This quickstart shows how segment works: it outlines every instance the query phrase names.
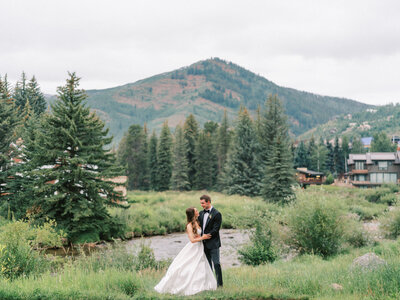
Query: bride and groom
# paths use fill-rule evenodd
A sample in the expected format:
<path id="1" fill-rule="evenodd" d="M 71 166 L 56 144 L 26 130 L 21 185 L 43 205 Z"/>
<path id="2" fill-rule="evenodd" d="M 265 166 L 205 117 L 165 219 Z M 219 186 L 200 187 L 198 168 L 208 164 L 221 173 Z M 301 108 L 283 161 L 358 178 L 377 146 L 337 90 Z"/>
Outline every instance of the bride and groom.
<path id="1" fill-rule="evenodd" d="M 220 251 L 221 243 L 219 233 L 222 221 L 222 214 L 211 205 L 211 198 L 207 195 L 200 196 L 200 203 L 204 210 L 200 212 L 195 208 L 191 207 L 186 210 L 187 221 L 186 232 L 190 241 L 185 246 L 179 253 L 173 261 L 168 269 L 166 274 L 155 287 L 155 290 L 160 293 L 165 293 L 185 295 L 192 295 L 205 290 L 214 290 L 219 286 L 223 285 L 220 261 Z M 211 268 L 213 267 L 216 274 L 216 279 Z"/>

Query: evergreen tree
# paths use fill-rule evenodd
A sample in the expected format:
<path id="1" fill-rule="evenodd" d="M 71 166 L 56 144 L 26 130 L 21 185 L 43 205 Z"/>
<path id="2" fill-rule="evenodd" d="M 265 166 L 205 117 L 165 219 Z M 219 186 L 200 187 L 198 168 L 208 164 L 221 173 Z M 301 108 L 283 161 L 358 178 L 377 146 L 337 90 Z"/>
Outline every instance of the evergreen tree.
<path id="1" fill-rule="evenodd" d="M 126 137 L 123 139 L 118 151 L 118 159 L 121 165 L 125 167 L 128 178 L 128 188 L 134 190 L 145 190 L 147 186 L 147 181 L 146 183 L 148 167 L 147 166 L 147 145 L 146 140 L 147 138 L 143 129 L 140 125 L 131 125 L 128 130 Z"/>
<path id="2" fill-rule="evenodd" d="M 45 98 L 42 92 L 41 91 L 36 79 L 34 75 L 30 81 L 29 81 L 27 86 L 26 89 L 27 99 L 29 99 L 30 104 L 33 110 L 36 115 L 39 115 L 46 111 L 47 105 Z"/>
<path id="3" fill-rule="evenodd" d="M 152 190 L 158 190 L 158 170 L 157 151 L 158 139 L 154 130 L 151 137 L 148 148 L 149 148 L 148 153 L 149 178 L 149 183 L 151 191 Z"/>
<path id="4" fill-rule="evenodd" d="M 309 159 L 308 152 L 305 145 L 303 141 L 301 141 L 298 146 L 295 150 L 294 161 L 294 167 L 297 168 L 302 168 L 306 167 L 306 169 L 309 165 Z"/>
<path id="5" fill-rule="evenodd" d="M 23 72 L 21 76 L 21 81 L 18 81 L 15 86 L 14 90 L 13 97 L 15 100 L 15 105 L 20 108 L 18 110 L 22 111 L 28 99 L 27 85 L 27 81 L 26 74 Z"/>
<path id="6" fill-rule="evenodd" d="M 218 168 L 218 177 L 220 177 L 224 168 L 228 154 L 229 146 L 230 148 L 231 133 L 229 130 L 229 125 L 227 115 L 227 111 L 225 110 L 221 125 L 218 130 L 217 142 L 217 146 Z"/>
<path id="7" fill-rule="evenodd" d="M 175 140 L 173 154 L 173 168 L 171 182 L 172 189 L 182 191 L 190 190 L 190 185 L 188 177 L 188 172 L 187 149 L 187 142 L 184 136 L 182 126 L 178 125 L 175 131 Z"/>
<path id="8" fill-rule="evenodd" d="M 14 103 L 11 98 L 9 91 L 8 83 L 6 78 L 2 79 L 0 76 L 0 198 L 4 192 L 6 183 L 8 177 L 7 170 L 10 164 L 11 156 L 13 155 L 12 150 L 10 147 L 11 143 L 15 141 L 16 137 L 15 133 L 17 128 L 19 124 L 19 119 L 17 118 L 16 109 Z"/>
<path id="9" fill-rule="evenodd" d="M 235 130 L 235 134 L 233 138 L 232 147 L 229 153 L 228 158 L 224 172 L 224 187 L 229 194 L 235 194 L 253 196 L 259 195 L 261 186 L 262 170 L 258 156 L 260 149 L 258 139 L 254 125 L 249 115 L 249 114 L 246 108 L 240 110 Z"/>
<path id="10" fill-rule="evenodd" d="M 216 178 L 217 162 L 217 157 L 213 147 L 211 133 L 202 132 L 200 133 L 196 144 L 195 155 L 195 165 L 196 169 L 195 178 L 195 188 L 199 190 L 204 189 L 211 189 L 215 183 Z"/>
<path id="11" fill-rule="evenodd" d="M 269 98 L 266 106 L 268 111 L 264 113 L 262 130 L 269 130 L 275 133 L 274 134 L 273 139 L 269 132 L 263 132 L 262 135 L 272 139 L 268 144 L 269 154 L 267 157 L 262 184 L 261 194 L 264 200 L 271 202 L 286 203 L 294 199 L 295 196 L 292 187 L 295 183 L 293 165 L 293 160 L 291 151 L 288 130 L 287 119 L 284 113 L 281 101 L 275 96 Z"/>
<path id="12" fill-rule="evenodd" d="M 280 101 L 276 95 L 270 95 L 265 103 L 265 108 L 261 118 L 260 128 L 259 135 L 261 147 L 260 158 L 265 166 L 271 154 L 271 149 L 273 142 L 277 136 L 281 134 L 286 130 L 287 126 L 287 119 L 284 113 L 284 109 Z"/>
<path id="13" fill-rule="evenodd" d="M 169 190 L 170 186 L 172 171 L 172 139 L 170 131 L 167 122 L 164 122 L 160 136 L 157 152 L 158 172 L 158 191 L 162 191 Z"/>
<path id="14" fill-rule="evenodd" d="M 309 163 L 307 167 L 309 170 L 313 170 L 315 171 L 318 164 L 318 163 L 316 160 L 317 156 L 316 151 L 317 153 L 317 147 L 314 136 L 312 136 L 308 144 L 308 147 L 307 152 L 308 150 Z"/>
<path id="15" fill-rule="evenodd" d="M 374 134 L 373 139 L 371 145 L 371 152 L 392 152 L 396 151 L 397 147 L 397 145 L 392 143 L 390 138 L 387 136 L 385 132 L 381 131 L 381 132 Z"/>
<path id="16" fill-rule="evenodd" d="M 339 139 L 336 135 L 335 142 L 335 143 L 333 151 L 335 167 L 335 171 L 337 175 L 344 173 L 344 168 L 345 170 L 344 163 L 344 157 L 342 149 L 340 146 L 339 141 Z"/>
<path id="17" fill-rule="evenodd" d="M 194 186 L 196 168 L 195 167 L 195 151 L 196 143 L 198 136 L 199 129 L 198 128 L 198 124 L 195 118 L 192 114 L 190 114 L 185 121 L 184 126 L 184 136 L 187 142 L 188 146 L 187 158 L 188 160 L 188 167 L 189 171 L 188 172 L 190 185 L 192 189 Z"/>
<path id="18" fill-rule="evenodd" d="M 59 226 L 67 232 L 71 241 L 97 240 L 101 238 L 109 239 L 111 234 L 116 234 L 120 225 L 113 221 L 105 206 L 114 206 L 123 207 L 119 202 L 124 200 L 121 194 L 114 191 L 116 184 L 109 179 L 122 174 L 121 170 L 116 168 L 114 155 L 103 148 L 112 141 L 112 137 L 107 137 L 108 131 L 104 129 L 104 123 L 85 105 L 86 93 L 78 88 L 80 79 L 73 72 L 69 77 L 65 86 L 58 88 L 58 99 L 52 107 L 52 114 L 47 116 L 44 120 L 42 130 L 36 131 L 38 135 L 33 144 L 25 148 L 24 153 L 29 159 L 27 163 L 29 171 L 24 176 L 31 179 L 31 186 L 26 190 L 33 190 L 35 194 L 27 194 L 25 199 L 33 199 L 33 206 L 29 213 L 38 223 L 48 218 L 55 220 Z"/>
<path id="19" fill-rule="evenodd" d="M 332 144 L 328 141 L 326 148 L 327 147 L 326 165 L 326 169 L 332 174 L 336 173 L 335 172 L 334 152 L 333 149 Z"/>

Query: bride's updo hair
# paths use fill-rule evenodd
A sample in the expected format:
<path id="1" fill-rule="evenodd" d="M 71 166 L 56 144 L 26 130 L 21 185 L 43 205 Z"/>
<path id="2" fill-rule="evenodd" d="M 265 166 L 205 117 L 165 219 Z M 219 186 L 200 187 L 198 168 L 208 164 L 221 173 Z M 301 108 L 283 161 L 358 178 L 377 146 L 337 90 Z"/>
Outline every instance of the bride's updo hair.
<path id="1" fill-rule="evenodd" d="M 194 235 L 197 235 L 197 227 L 196 225 L 197 221 L 195 217 L 195 208 L 193 207 L 191 207 L 186 209 L 187 223 L 186 228 L 188 224 L 192 224 L 192 228 Z"/>

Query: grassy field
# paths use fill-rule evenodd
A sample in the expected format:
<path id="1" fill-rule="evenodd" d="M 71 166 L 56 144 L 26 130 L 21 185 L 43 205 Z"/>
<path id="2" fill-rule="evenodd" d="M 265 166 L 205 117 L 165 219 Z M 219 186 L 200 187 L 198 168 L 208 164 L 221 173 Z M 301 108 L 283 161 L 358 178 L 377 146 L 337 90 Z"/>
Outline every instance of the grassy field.
<path id="1" fill-rule="evenodd" d="M 224 288 L 211 292 L 204 292 L 195 296 L 181 299 L 400 299 L 400 240 L 387 240 L 379 239 L 363 247 L 357 248 L 345 243 L 337 254 L 324 259 L 317 255 L 303 254 L 290 260 L 280 259 L 272 263 L 255 267 L 243 266 L 224 270 Z M 127 253 L 123 244 L 105 252 L 97 252 L 90 256 L 83 256 L 74 260 L 66 259 L 56 260 L 46 272 L 33 274 L 12 280 L 0 276 L 0 299 L 174 299 L 178 297 L 154 293 L 153 288 L 166 272 L 166 263 L 151 262 L 148 266 L 138 268 L 139 258 Z M 127 231 L 132 232 L 137 236 L 160 234 L 183 230 L 185 222 L 185 208 L 194 206 L 200 209 L 199 198 L 204 192 L 169 192 L 160 193 L 152 192 L 129 192 L 128 196 L 131 207 L 126 211 L 112 210 L 113 214 L 118 215 L 127 222 Z M 344 216 L 353 215 L 358 223 L 381 218 L 389 209 L 386 203 L 372 203 L 366 200 L 375 190 L 346 189 L 328 186 L 329 187 L 312 187 L 306 190 L 296 190 L 297 203 L 309 204 L 318 201 L 336 209 Z M 209 192 L 213 200 L 213 205 L 223 213 L 223 228 L 245 228 L 252 227 L 257 216 L 265 216 L 277 224 L 278 239 L 285 235 L 279 236 L 279 230 L 285 226 L 290 211 L 298 207 L 294 205 L 286 207 L 263 202 L 261 198 L 253 198 L 238 196 L 229 196 L 219 193 Z M 363 272 L 350 266 L 354 259 L 368 252 L 374 252 L 388 263 L 371 272 Z M 343 286 L 340 291 L 331 287 L 334 283 Z"/>
<path id="2" fill-rule="evenodd" d="M 170 191 L 164 192 L 152 192 L 130 191 L 127 196 L 130 208 L 126 210 L 114 209 L 110 212 L 126 222 L 128 232 L 133 232 L 135 236 L 163 235 L 167 233 L 184 231 L 186 219 L 185 210 L 189 207 L 195 207 L 200 210 L 199 197 L 206 192 L 211 196 L 213 205 L 223 214 L 222 228 L 248 228 L 254 226 L 254 216 L 262 214 L 281 215 L 286 210 L 277 204 L 267 203 L 259 197 L 250 197 L 235 195 L 226 195 L 221 193 L 201 191 L 181 192 Z M 362 220 L 371 220 L 378 217 L 388 209 L 386 204 L 368 202 L 364 197 L 374 191 L 328 186 L 315 186 L 305 190 L 297 189 L 296 194 L 299 201 L 320 200 L 333 203 L 345 213 L 353 213 L 359 215 Z"/>

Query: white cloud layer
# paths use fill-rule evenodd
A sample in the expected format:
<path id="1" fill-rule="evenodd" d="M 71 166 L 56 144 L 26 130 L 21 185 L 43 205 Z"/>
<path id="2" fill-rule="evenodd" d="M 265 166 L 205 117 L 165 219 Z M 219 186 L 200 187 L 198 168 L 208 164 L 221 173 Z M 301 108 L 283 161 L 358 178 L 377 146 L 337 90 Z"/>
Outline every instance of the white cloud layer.
<path id="1" fill-rule="evenodd" d="M 36 76 L 44 92 L 54 94 L 57 86 L 64 84 L 68 71 L 76 71 L 82 78 L 82 87 L 88 89 L 98 89 L 121 85 L 184 66 L 206 58 L 219 57 L 238 64 L 280 85 L 326 95 L 345 97 L 373 104 L 383 104 L 400 101 L 400 2 L 395 0 L 311 1 L 277 1 L 261 0 L 244 1 L 206 0 L 198 1 L 186 0 L 110 1 L 75 0 L 63 1 L 40 0 L 30 1 L 16 0 L 10 1 L 0 0 L 0 25 L 3 29 L 0 40 L 0 75 L 7 73 L 11 82 L 18 80 L 22 71 Z"/>

